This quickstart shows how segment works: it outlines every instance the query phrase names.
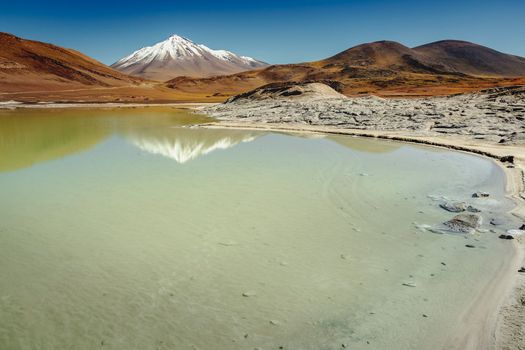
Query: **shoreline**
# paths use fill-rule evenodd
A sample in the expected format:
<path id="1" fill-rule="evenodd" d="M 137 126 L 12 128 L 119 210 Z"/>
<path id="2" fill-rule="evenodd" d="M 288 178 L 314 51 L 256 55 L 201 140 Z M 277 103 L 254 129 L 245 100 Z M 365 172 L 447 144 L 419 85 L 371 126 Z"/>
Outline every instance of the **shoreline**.
<path id="1" fill-rule="evenodd" d="M 428 136 L 407 136 L 407 132 L 399 131 L 366 130 L 320 126 L 316 126 L 296 124 L 273 124 L 246 122 L 221 121 L 196 125 L 197 127 L 214 128 L 228 128 L 249 130 L 272 131 L 299 133 L 328 134 L 370 138 L 425 145 L 479 155 L 494 161 L 505 173 L 507 182 L 506 184 L 507 196 L 515 202 L 516 206 L 510 213 L 518 218 L 525 221 L 525 150 L 522 145 L 504 146 L 492 145 L 474 141 L 468 138 L 462 138 L 458 135 L 446 137 Z M 504 165 L 512 165 L 512 169 Z M 511 162 L 508 157 L 513 157 Z"/>
<path id="2" fill-rule="evenodd" d="M 512 241 L 512 254 L 504 257 L 500 262 L 499 272 L 492 278 L 458 317 L 458 331 L 451 335 L 445 342 L 445 349 L 491 349 L 498 348 L 512 349 L 507 346 L 514 341 L 520 341 L 513 335 L 508 333 L 508 323 L 512 323 L 525 317 L 525 308 L 516 311 L 514 306 L 518 303 L 521 297 L 518 293 L 521 287 L 521 279 L 517 271 L 525 262 L 525 243 L 520 236 Z M 519 145 L 505 146 L 488 144 L 457 135 L 445 137 L 429 136 L 407 136 L 408 131 L 390 131 L 362 130 L 301 124 L 290 124 L 222 121 L 197 125 L 197 127 L 212 128 L 226 128 L 297 133 L 329 134 L 380 139 L 406 143 L 417 144 L 441 148 L 478 155 L 491 161 L 503 170 L 506 181 L 505 185 L 506 197 L 512 200 L 516 206 L 508 213 L 525 223 L 525 148 Z M 506 308 L 510 308 L 513 313 L 509 315 Z"/>
<path id="3" fill-rule="evenodd" d="M 192 109 L 216 105 L 218 103 L 206 102 L 188 102 L 166 103 L 124 103 L 102 102 L 98 103 L 88 102 L 84 103 L 78 102 L 55 102 L 33 103 L 27 103 L 15 101 L 7 101 L 5 102 L 0 102 L 0 110 L 25 109 L 65 109 L 88 108 L 98 109 L 109 108 L 136 108 L 159 107 L 167 107 Z"/>

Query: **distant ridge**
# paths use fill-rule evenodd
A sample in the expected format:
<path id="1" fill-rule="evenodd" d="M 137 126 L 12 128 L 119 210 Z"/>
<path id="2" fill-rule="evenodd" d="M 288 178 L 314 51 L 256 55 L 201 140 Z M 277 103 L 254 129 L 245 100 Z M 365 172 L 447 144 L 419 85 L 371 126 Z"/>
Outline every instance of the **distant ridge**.
<path id="1" fill-rule="evenodd" d="M 176 35 L 172 35 L 167 39 L 150 47 L 145 47 L 132 53 L 113 64 L 112 67 L 125 73 L 150 79 L 165 81 L 180 76 L 205 77 L 235 73 L 268 66 L 268 64 L 250 57 L 237 55 L 229 51 L 223 50 L 213 50 L 204 45 L 195 43 L 187 38 Z"/>
<path id="2" fill-rule="evenodd" d="M 111 68 L 77 51 L 42 42 L 23 39 L 7 33 L 0 33 L 0 101 L 49 102 L 163 102 L 186 101 L 197 102 L 204 101 L 217 102 L 271 83 L 296 82 L 332 82 L 337 85 L 337 90 L 346 95 L 413 96 L 445 95 L 504 86 L 525 85 L 525 58 L 507 54 L 469 42 L 454 40 L 444 40 L 412 48 L 393 41 L 380 41 L 356 46 L 321 61 L 269 66 L 259 61 L 236 55 L 249 64 L 262 67 L 232 74 L 199 78 L 188 76 L 196 73 L 185 72 L 186 76 L 180 76 L 163 83 L 128 75 Z M 197 51 L 201 57 L 210 55 L 224 63 L 231 62 L 232 53 L 222 50 L 212 50 L 202 45 L 168 45 L 164 53 L 170 56 L 189 57 L 192 63 Z M 148 54 L 151 50 L 138 51 L 142 54 L 125 59 L 128 68 L 134 67 L 134 61 L 143 57 L 157 58 Z M 209 65 L 188 65 L 186 69 L 209 68 Z M 186 42 L 190 40 L 173 35 L 170 40 Z M 213 65 L 214 74 L 218 74 L 217 66 Z"/>
<path id="3" fill-rule="evenodd" d="M 525 76 L 525 58 L 517 56 L 502 53 L 486 47 L 465 41 L 451 40 L 444 40 L 416 47 L 413 50 L 418 53 L 427 56 L 442 66 L 444 70 L 451 72 L 460 72 L 466 74 L 477 76 L 502 76 L 506 77 Z"/>
<path id="4" fill-rule="evenodd" d="M 275 65 L 266 68 L 224 76 L 205 79 L 194 79 L 185 77 L 177 78 L 167 82 L 168 87 L 181 91 L 190 92 L 199 90 L 214 94 L 234 95 L 245 92 L 266 84 L 273 83 L 295 81 L 299 82 L 329 80 L 338 81 L 344 85 L 342 91 L 346 94 L 378 93 L 387 94 L 432 94 L 436 93 L 443 94 L 467 91 L 494 86 L 503 83 L 512 85 L 512 78 L 525 76 L 525 58 L 507 54 L 469 42 L 453 40 L 446 40 L 411 48 L 392 41 L 380 41 L 358 45 L 326 59 L 318 61 L 295 64 Z"/>

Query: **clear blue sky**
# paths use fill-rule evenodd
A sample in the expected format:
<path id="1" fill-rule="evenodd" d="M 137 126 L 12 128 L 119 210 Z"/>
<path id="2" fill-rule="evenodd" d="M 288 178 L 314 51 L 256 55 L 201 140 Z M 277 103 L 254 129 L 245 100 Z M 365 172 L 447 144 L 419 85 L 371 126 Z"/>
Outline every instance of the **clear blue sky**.
<path id="1" fill-rule="evenodd" d="M 504 52 L 525 56 L 525 0 L 388 1 L 384 0 L 357 1 L 327 0 L 278 1 L 274 0 L 240 1 L 138 1 L 134 0 L 120 1 L 66 1 L 36 0 L 12 1 L 4 0 L 0 7 L 0 30 L 20 36 L 76 49 L 105 63 L 109 64 L 139 48 L 163 40 L 174 32 L 215 49 L 225 49 L 274 63 L 300 62 L 324 58 L 360 43 L 387 39 L 413 46 L 443 39 L 459 39 L 476 42 Z"/>

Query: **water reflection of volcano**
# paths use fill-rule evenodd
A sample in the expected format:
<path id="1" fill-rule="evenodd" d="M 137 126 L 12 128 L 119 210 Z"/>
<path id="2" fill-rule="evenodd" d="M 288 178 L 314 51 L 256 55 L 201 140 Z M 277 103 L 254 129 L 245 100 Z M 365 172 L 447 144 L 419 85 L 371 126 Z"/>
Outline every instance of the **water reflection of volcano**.
<path id="1" fill-rule="evenodd" d="M 161 155 L 174 160 L 182 164 L 217 150 L 222 150 L 230 148 L 242 143 L 253 141 L 258 137 L 262 135 L 262 133 L 239 130 L 219 130 L 183 128 L 169 128 L 171 129 L 153 130 L 142 130 L 138 133 L 127 136 L 130 142 L 142 150 L 152 154 Z"/>

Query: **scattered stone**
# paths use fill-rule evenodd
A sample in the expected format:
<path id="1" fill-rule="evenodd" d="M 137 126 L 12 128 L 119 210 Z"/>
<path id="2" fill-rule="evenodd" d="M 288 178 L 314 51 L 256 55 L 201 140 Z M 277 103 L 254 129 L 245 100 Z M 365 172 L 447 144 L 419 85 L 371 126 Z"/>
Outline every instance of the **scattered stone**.
<path id="1" fill-rule="evenodd" d="M 508 156 L 502 156 L 500 159 L 501 162 L 505 162 L 512 163 L 514 162 L 514 156 L 510 156 L 510 155 Z"/>
<path id="2" fill-rule="evenodd" d="M 428 317 L 426 314 L 422 314 L 423 317 L 426 318 Z"/>
<path id="3" fill-rule="evenodd" d="M 469 233 L 477 229 L 481 226 L 482 222 L 481 216 L 474 214 L 460 214 L 451 219 L 443 224 L 448 227 L 451 231 L 461 233 Z"/>
<path id="4" fill-rule="evenodd" d="M 489 193 L 483 192 L 477 191 L 479 192 L 477 192 L 473 194 L 472 195 L 473 198 L 485 198 L 490 196 Z"/>
<path id="5" fill-rule="evenodd" d="M 520 273 L 525 273 L 525 267 L 521 267 L 518 271 Z"/>
<path id="6" fill-rule="evenodd" d="M 446 202 L 448 203 L 443 203 L 439 205 L 441 208 L 450 212 L 462 212 L 466 210 L 467 210 L 468 205 L 464 202 Z"/>
<path id="7" fill-rule="evenodd" d="M 281 323 L 279 321 L 275 320 L 270 320 L 269 323 L 273 325 L 278 325 Z"/>
<path id="8" fill-rule="evenodd" d="M 501 239 L 510 240 L 514 239 L 514 237 L 510 235 L 501 234 L 499 237 Z"/>
<path id="9" fill-rule="evenodd" d="M 506 221 L 500 218 L 493 218 L 490 220 L 490 224 L 496 226 L 503 225 L 505 222 Z"/>
<path id="10" fill-rule="evenodd" d="M 441 265 L 446 266 L 446 263 L 445 262 L 441 262 Z"/>
<path id="11" fill-rule="evenodd" d="M 525 224 L 524 224 L 520 226 L 519 230 L 525 230 Z"/>
<path id="12" fill-rule="evenodd" d="M 507 235 L 510 235 L 514 237 L 520 236 L 524 234 L 525 232 L 525 231 L 516 229 L 512 229 L 507 231 Z"/>
<path id="13" fill-rule="evenodd" d="M 470 244 L 466 244 L 465 247 L 470 248 L 475 248 L 475 246 Z"/>
<path id="14" fill-rule="evenodd" d="M 405 282 L 407 283 L 402 283 L 403 286 L 412 287 L 416 287 L 416 284 L 413 282 Z"/>
<path id="15" fill-rule="evenodd" d="M 227 246 L 234 246 L 238 244 L 237 242 L 233 241 L 228 241 L 224 242 L 219 242 L 220 245 Z"/>
<path id="16" fill-rule="evenodd" d="M 242 295 L 244 297 L 250 297 L 255 296 L 258 294 L 254 291 L 246 291 L 248 292 L 243 292 Z"/>
<path id="17" fill-rule="evenodd" d="M 477 213 L 481 212 L 481 210 L 470 205 L 467 208 L 467 210 L 468 212 Z"/>

